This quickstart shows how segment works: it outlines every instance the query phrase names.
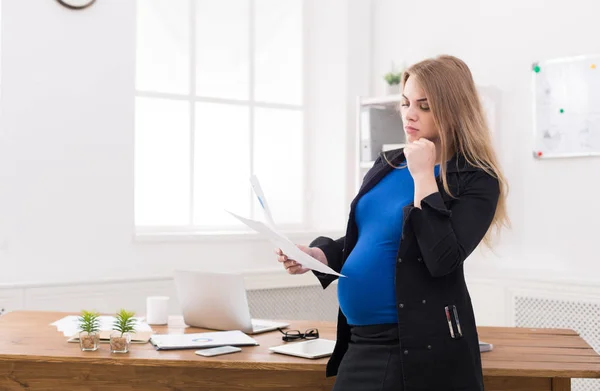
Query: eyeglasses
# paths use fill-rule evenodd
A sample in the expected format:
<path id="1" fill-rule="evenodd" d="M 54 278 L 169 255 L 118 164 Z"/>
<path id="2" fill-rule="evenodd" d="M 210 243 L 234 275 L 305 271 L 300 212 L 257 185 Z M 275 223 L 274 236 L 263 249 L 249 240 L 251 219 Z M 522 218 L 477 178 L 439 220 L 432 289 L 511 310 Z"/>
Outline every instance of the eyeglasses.
<path id="1" fill-rule="evenodd" d="M 318 329 L 314 328 L 308 329 L 303 333 L 298 330 L 292 330 L 284 331 L 278 327 L 278 329 L 283 335 L 282 340 L 288 342 L 297 340 L 302 339 L 319 339 L 319 334 Z"/>

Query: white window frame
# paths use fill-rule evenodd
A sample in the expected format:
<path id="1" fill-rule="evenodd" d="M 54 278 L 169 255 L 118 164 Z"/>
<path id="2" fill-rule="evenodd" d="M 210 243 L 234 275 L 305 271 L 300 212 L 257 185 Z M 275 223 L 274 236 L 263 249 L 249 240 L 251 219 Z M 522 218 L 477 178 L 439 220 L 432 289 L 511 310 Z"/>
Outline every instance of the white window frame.
<path id="1" fill-rule="evenodd" d="M 0 0 L 0 61 L 1 59 L 2 47 L 1 42 L 1 38 L 3 34 L 3 24 L 2 22 L 3 18 L 2 5 L 3 7 L 2 0 Z M 2 72 L 3 69 L 0 66 L 0 117 L 2 114 L 2 104 L 1 106 L 2 98 L 2 87 L 3 83 Z M 2 134 L 2 129 L 0 129 L 0 134 Z"/>
<path id="2" fill-rule="evenodd" d="M 200 102 L 239 105 L 249 108 L 250 155 L 249 156 L 250 172 L 253 172 L 254 156 L 254 113 L 256 108 L 263 108 L 297 110 L 302 113 L 302 130 L 303 152 L 301 166 L 301 174 L 304 195 L 310 194 L 310 182 L 307 177 L 309 156 L 309 139 L 307 120 L 307 90 L 308 82 L 307 71 L 308 67 L 307 60 L 307 33 L 306 2 L 302 1 L 301 15 L 302 39 L 302 105 L 280 104 L 257 101 L 254 99 L 255 91 L 255 36 L 254 31 L 255 23 L 255 0 L 249 0 L 250 6 L 248 33 L 250 65 L 248 69 L 249 73 L 249 85 L 250 95 L 248 100 L 216 98 L 196 95 L 196 8 L 194 0 L 189 0 L 190 28 L 190 40 L 189 47 L 190 53 L 189 68 L 190 74 L 189 89 L 187 94 L 167 93 L 141 90 L 135 87 L 134 99 L 140 97 L 187 101 L 190 109 L 190 192 L 188 201 L 190 205 L 189 224 L 184 226 L 137 226 L 134 218 L 135 234 L 135 239 L 142 242 L 149 241 L 195 241 L 202 238 L 211 241 L 250 239 L 259 239 L 258 234 L 239 226 L 206 227 L 194 225 L 194 187 L 196 104 Z M 302 238 L 308 235 L 312 235 L 310 220 L 310 197 L 304 196 L 302 203 L 303 212 L 301 224 L 278 224 L 279 229 L 292 237 Z M 262 220 L 262 216 L 255 216 L 251 202 L 249 218 Z M 254 200 L 254 196 L 248 182 L 248 197 Z"/>

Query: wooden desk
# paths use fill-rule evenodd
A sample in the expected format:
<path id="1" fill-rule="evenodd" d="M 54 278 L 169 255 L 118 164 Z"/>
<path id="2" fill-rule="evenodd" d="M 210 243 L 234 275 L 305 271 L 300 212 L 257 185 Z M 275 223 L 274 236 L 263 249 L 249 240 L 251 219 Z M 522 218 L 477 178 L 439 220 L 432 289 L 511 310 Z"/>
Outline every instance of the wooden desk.
<path id="1" fill-rule="evenodd" d="M 131 390 L 160 391 L 215 390 L 243 391 L 258 390 L 290 390 L 299 391 L 330 390 L 335 380 L 324 375 L 327 359 L 310 360 L 271 353 L 267 347 L 283 343 L 278 331 L 255 336 L 261 345 L 256 347 L 244 347 L 241 353 L 206 358 L 195 355 L 193 350 L 158 352 L 150 344 L 133 345 L 130 353 L 123 355 L 111 355 L 106 343 L 96 352 L 80 352 L 78 344 L 67 343 L 65 337 L 49 324 L 68 314 L 36 312 L 13 312 L 0 317 L 0 390 L 60 390 L 67 391 Z M 479 331 L 482 340 L 494 343 L 495 351 L 482 353 L 486 391 L 570 391 L 570 377 L 600 377 L 600 356 L 572 330 L 480 327 Z M 328 322 L 292 322 L 292 328 L 302 330 L 317 326 L 322 337 L 335 339 L 335 324 Z M 157 333 L 197 332 L 201 330 L 173 324 L 168 327 L 155 327 Z"/>

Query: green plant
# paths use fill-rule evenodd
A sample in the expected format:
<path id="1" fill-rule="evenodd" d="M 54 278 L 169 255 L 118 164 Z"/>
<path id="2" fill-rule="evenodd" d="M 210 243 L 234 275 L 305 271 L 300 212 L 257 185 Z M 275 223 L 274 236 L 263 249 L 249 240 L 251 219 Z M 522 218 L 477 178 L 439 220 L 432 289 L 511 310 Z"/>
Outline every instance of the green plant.
<path id="1" fill-rule="evenodd" d="M 116 315 L 116 319 L 113 325 L 113 330 L 117 331 L 121 333 L 121 337 L 126 333 L 130 333 L 135 331 L 136 320 L 134 317 L 135 313 L 131 312 L 121 309 Z"/>
<path id="2" fill-rule="evenodd" d="M 402 72 L 398 73 L 393 72 L 389 72 L 384 75 L 384 77 L 385 81 L 390 85 L 395 85 L 400 84 L 402 75 Z"/>
<path id="3" fill-rule="evenodd" d="M 86 310 L 82 310 L 80 315 L 78 318 L 78 325 L 80 330 L 86 332 L 90 334 L 94 332 L 98 332 L 100 328 L 100 324 L 99 315 L 97 312 L 88 311 Z"/>
<path id="4" fill-rule="evenodd" d="M 391 66 L 391 71 L 385 74 L 384 76 L 384 80 L 390 85 L 397 85 L 401 83 L 401 81 L 405 66 L 403 66 L 401 70 L 399 71 L 398 72 L 393 62 Z"/>

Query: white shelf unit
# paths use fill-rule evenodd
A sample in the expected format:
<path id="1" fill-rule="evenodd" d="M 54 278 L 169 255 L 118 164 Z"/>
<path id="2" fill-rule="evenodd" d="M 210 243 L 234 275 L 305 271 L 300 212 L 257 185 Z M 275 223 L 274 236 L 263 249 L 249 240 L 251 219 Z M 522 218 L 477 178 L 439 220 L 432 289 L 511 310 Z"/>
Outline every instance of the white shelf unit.
<path id="1" fill-rule="evenodd" d="M 394 94 L 392 95 L 383 96 L 369 97 L 359 97 L 359 104 L 363 106 L 374 105 L 386 105 L 398 103 L 401 101 L 402 94 Z"/>
<path id="2" fill-rule="evenodd" d="M 397 108 L 401 101 L 402 94 L 394 94 L 392 95 L 367 97 L 365 96 L 358 96 L 356 100 L 356 151 L 357 161 L 355 167 L 356 172 L 355 179 L 355 191 L 358 191 L 365 173 L 375 164 L 373 160 L 366 161 L 362 159 L 363 124 L 362 117 L 363 109 L 366 107 Z M 391 144 L 385 145 L 380 149 L 384 150 L 400 148 L 404 146 L 404 130 L 401 128 L 398 129 L 399 135 L 398 141 Z M 400 116 L 399 109 L 397 115 Z"/>

